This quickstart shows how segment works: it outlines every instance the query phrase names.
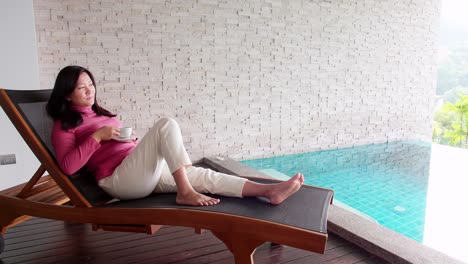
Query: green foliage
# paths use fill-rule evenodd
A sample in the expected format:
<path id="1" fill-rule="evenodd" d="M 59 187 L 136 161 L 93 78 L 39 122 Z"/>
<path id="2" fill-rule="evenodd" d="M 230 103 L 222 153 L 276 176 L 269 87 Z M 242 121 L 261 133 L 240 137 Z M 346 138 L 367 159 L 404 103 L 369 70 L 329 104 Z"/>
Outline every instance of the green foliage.
<path id="1" fill-rule="evenodd" d="M 434 116 L 434 122 L 433 141 L 437 143 L 461 147 L 468 148 L 468 95 L 458 94 L 458 99 L 455 103 L 447 102 L 442 106 L 441 110 L 436 112 Z"/>

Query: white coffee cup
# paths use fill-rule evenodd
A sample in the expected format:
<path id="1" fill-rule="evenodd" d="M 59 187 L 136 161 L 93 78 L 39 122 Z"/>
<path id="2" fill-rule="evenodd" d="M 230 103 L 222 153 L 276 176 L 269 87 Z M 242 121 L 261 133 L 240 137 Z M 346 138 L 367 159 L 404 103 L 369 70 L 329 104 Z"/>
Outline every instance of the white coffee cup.
<path id="1" fill-rule="evenodd" d="M 132 135 L 132 127 L 121 127 L 120 130 L 120 138 L 122 139 L 126 138 L 130 138 Z"/>

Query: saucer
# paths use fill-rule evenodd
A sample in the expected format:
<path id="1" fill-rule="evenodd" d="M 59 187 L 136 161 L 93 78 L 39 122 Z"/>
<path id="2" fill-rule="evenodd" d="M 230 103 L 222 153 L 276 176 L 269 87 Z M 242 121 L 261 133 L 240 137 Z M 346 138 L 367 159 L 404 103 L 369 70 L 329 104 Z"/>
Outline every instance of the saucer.
<path id="1" fill-rule="evenodd" d="M 118 138 L 112 139 L 119 142 L 128 142 L 133 141 L 137 138 L 135 137 L 129 137 L 127 138 Z"/>

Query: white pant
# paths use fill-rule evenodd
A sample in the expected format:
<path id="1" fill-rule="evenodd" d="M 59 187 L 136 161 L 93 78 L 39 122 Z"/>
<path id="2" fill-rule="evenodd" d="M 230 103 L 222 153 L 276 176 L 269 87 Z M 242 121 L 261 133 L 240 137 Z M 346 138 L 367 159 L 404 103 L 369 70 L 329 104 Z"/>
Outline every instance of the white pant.
<path id="1" fill-rule="evenodd" d="M 111 176 L 101 179 L 98 184 L 102 188 L 109 194 L 118 199 L 132 199 L 141 198 L 147 196 L 153 192 L 176 192 L 177 188 L 172 175 L 173 172 L 183 167 L 187 167 L 187 173 L 188 179 L 196 191 L 235 197 L 241 197 L 243 187 L 246 181 L 246 179 L 201 168 L 193 167 L 183 144 L 182 136 L 177 122 L 169 118 L 163 118 L 157 122 L 142 139 L 130 155 L 125 158 L 120 165 L 116 168 Z"/>

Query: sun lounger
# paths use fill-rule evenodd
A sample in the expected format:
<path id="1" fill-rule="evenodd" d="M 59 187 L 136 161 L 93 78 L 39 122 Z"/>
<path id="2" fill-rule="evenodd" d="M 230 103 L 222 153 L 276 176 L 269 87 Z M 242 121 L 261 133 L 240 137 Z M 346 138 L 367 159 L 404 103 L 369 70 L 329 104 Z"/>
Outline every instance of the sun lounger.
<path id="1" fill-rule="evenodd" d="M 17 91 L 0 89 L 0 104 L 22 137 L 38 159 L 41 165 L 29 182 L 0 192 L 0 255 L 3 249 L 3 235 L 7 228 L 26 220 L 32 216 L 66 221 L 92 224 L 94 230 L 102 230 L 155 233 L 161 225 L 169 225 L 193 227 L 198 233 L 203 229 L 210 230 L 214 235 L 224 242 L 228 249 L 233 253 L 236 263 L 252 263 L 252 255 L 256 247 L 268 241 L 324 254 L 327 238 L 327 213 L 334 194 L 331 190 L 306 185 L 280 205 L 272 205 L 262 198 L 239 198 L 221 197 L 221 203 L 215 206 L 201 207 L 182 206 L 175 203 L 175 194 L 154 194 L 142 199 L 115 201 L 99 188 L 91 175 L 83 170 L 73 175 L 65 175 L 56 163 L 50 140 L 52 121 L 45 112 L 45 105 L 52 90 Z M 257 178 L 250 179 L 261 182 L 274 182 L 274 180 Z"/>

